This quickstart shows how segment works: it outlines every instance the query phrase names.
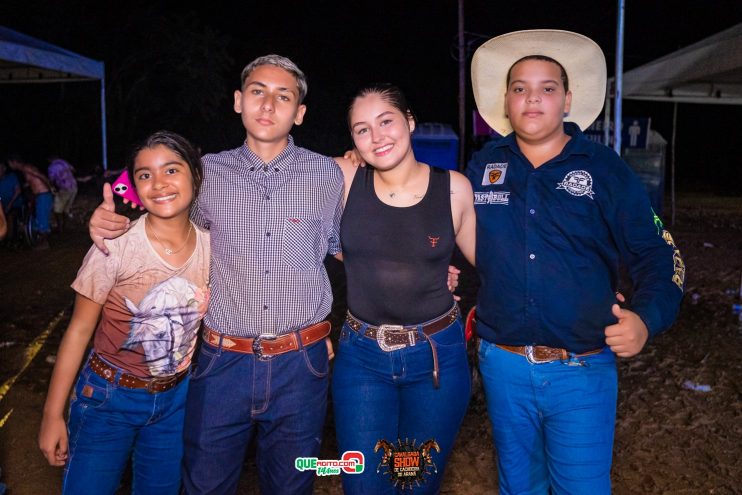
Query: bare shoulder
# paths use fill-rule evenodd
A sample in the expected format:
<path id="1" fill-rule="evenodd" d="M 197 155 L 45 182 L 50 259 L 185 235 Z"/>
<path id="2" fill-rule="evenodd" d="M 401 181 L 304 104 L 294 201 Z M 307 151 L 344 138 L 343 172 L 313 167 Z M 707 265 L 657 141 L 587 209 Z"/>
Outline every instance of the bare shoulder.
<path id="1" fill-rule="evenodd" d="M 467 177 L 459 172 L 451 170 L 450 172 L 449 170 L 450 178 L 451 193 L 455 195 L 458 194 L 465 196 L 473 196 L 473 192 L 471 184 Z"/>

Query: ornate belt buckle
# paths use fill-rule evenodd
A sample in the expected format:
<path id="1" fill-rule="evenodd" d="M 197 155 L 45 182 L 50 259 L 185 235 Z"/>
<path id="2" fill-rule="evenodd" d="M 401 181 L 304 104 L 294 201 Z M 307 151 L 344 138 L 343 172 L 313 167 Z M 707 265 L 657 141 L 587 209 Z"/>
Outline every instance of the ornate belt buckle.
<path id="1" fill-rule="evenodd" d="M 535 351 L 534 346 L 529 345 L 525 347 L 525 353 L 527 361 L 532 364 L 542 364 L 547 363 L 552 361 L 550 360 L 540 360 L 535 357 Z"/>
<path id="2" fill-rule="evenodd" d="M 261 361 L 265 361 L 269 360 L 273 356 L 266 356 L 263 354 L 262 343 L 264 341 L 272 341 L 277 339 L 277 336 L 273 335 L 261 335 L 254 338 L 252 344 L 252 350 L 257 359 Z"/>
<path id="3" fill-rule="evenodd" d="M 387 336 L 398 335 L 404 332 L 404 327 L 401 325 L 391 325 L 385 324 L 379 326 L 377 330 L 376 339 L 379 346 L 383 351 L 389 352 L 406 347 L 408 344 L 404 342 L 390 345 L 386 343 Z"/>

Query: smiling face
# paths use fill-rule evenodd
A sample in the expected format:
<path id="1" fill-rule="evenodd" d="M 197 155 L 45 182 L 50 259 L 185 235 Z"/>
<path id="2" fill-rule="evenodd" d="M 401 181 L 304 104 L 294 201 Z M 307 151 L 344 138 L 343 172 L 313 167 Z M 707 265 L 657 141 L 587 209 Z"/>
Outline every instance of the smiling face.
<path id="1" fill-rule="evenodd" d="M 142 149 L 136 156 L 133 168 L 134 182 L 138 195 L 144 206 L 152 216 L 163 218 L 171 218 L 181 215 L 188 215 L 190 206 L 194 198 L 194 181 L 189 167 L 183 158 L 164 145 L 159 145 L 154 147 Z"/>
<path id="2" fill-rule="evenodd" d="M 380 170 L 387 170 L 393 168 L 405 159 L 413 155 L 411 144 L 411 133 L 415 127 L 414 119 L 410 116 L 406 116 L 403 112 L 378 93 L 369 93 L 354 100 L 349 116 L 351 133 L 355 146 L 365 161 Z"/>
<path id="3" fill-rule="evenodd" d="M 569 112 L 571 101 L 571 92 L 566 91 L 561 76 L 561 69 L 556 63 L 540 60 L 526 59 L 517 63 L 511 68 L 510 79 L 505 97 L 505 111 L 516 134 L 519 138 L 533 142 L 546 142 L 553 138 L 563 135 L 563 120 L 564 114 Z"/>
<path id="4" fill-rule="evenodd" d="M 234 91 L 234 111 L 240 114 L 247 134 L 247 145 L 255 151 L 261 144 L 281 144 L 285 143 L 293 125 L 301 125 L 306 109 L 305 105 L 300 104 L 300 96 L 296 78 L 293 74 L 279 67 L 272 65 L 262 65 L 255 68 L 245 80 L 242 91 Z"/>

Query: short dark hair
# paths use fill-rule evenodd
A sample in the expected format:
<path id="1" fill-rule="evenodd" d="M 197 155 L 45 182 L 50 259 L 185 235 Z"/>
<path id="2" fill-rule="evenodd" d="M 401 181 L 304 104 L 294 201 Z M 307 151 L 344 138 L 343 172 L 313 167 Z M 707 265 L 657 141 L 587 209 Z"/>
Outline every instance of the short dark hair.
<path id="1" fill-rule="evenodd" d="M 136 188 L 134 177 L 134 168 L 137 155 L 142 151 L 146 149 L 152 149 L 158 146 L 164 146 L 184 160 L 188 166 L 193 178 L 194 198 L 198 195 L 203 178 L 203 170 L 200 156 L 193 145 L 184 137 L 176 133 L 164 130 L 160 130 L 150 135 L 134 148 L 127 164 L 127 169 L 132 185 Z"/>
<path id="2" fill-rule="evenodd" d="M 560 70 L 560 77 L 566 92 L 569 91 L 569 84 L 568 77 L 566 71 L 562 65 L 556 60 L 550 57 L 543 55 L 529 55 L 524 57 L 523 57 L 512 64 L 508 71 L 507 76 L 506 83 L 506 87 L 508 87 L 511 79 L 511 73 L 514 66 L 521 62 L 528 60 L 535 60 L 544 61 L 556 64 Z"/>
<path id="3" fill-rule="evenodd" d="M 352 131 L 351 113 L 357 99 L 373 94 L 377 94 L 385 101 L 400 111 L 406 118 L 410 118 L 414 122 L 418 121 L 406 97 L 400 88 L 390 83 L 370 83 L 360 88 L 353 97 L 348 107 L 347 114 L 348 127 Z"/>

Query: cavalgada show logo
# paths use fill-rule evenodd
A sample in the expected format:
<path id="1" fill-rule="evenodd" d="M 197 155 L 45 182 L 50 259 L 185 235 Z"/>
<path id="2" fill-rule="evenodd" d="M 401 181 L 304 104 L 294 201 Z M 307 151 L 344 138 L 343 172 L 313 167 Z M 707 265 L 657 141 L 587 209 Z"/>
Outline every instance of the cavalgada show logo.
<path id="1" fill-rule="evenodd" d="M 411 489 L 415 486 L 419 486 L 426 481 L 426 477 L 432 473 L 437 473 L 437 468 L 431 457 L 432 449 L 440 454 L 440 448 L 436 441 L 432 439 L 424 442 L 416 447 L 414 439 L 411 443 L 407 438 L 403 443 L 399 438 L 396 445 L 384 439 L 377 442 L 373 452 L 384 451 L 377 469 L 377 473 L 384 469 L 383 474 L 389 476 L 389 481 L 396 487 L 398 486 L 403 489 Z"/>

